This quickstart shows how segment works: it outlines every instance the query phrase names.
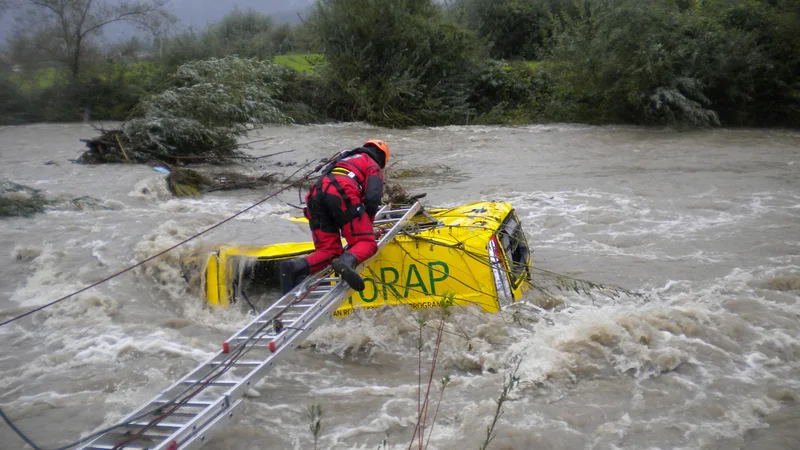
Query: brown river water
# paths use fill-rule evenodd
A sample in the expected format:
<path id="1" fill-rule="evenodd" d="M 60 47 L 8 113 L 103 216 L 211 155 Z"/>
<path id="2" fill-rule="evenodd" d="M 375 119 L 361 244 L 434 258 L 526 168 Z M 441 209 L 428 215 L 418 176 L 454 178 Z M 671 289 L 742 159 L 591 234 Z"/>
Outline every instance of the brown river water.
<path id="1" fill-rule="evenodd" d="M 298 163 L 326 157 L 374 137 L 388 141 L 396 169 L 421 169 L 426 176 L 396 180 L 413 192 L 427 192 L 426 206 L 452 206 L 478 200 L 508 201 L 514 205 L 526 231 L 536 267 L 638 291 L 647 298 L 562 294 L 563 307 L 541 311 L 532 292 L 510 309 L 494 315 L 458 308 L 448 322 L 435 377 L 451 376 L 440 403 L 438 387 L 431 394 L 439 410 L 428 449 L 478 448 L 484 441 L 510 362 L 519 359 L 519 384 L 505 404 L 490 449 L 800 449 L 800 132 L 784 130 L 716 130 L 679 133 L 661 129 L 564 125 L 513 127 L 453 127 L 388 130 L 357 124 L 334 125 L 269 127 L 256 131 L 250 139 L 266 139 L 247 151 L 256 156 L 294 150 L 233 169 L 290 173 Z M 122 418 L 218 350 L 222 341 L 249 321 L 253 315 L 243 306 L 215 312 L 182 276 L 179 262 L 221 243 L 264 244 L 309 238 L 305 227 L 285 219 L 296 215 L 297 191 L 285 193 L 172 254 L 32 316 L 0 328 L 0 407 L 40 448 L 56 448 Z M 80 140 L 99 134 L 89 126 L 76 124 L 0 127 L 0 178 L 40 189 L 49 199 L 64 199 L 45 213 L 28 218 L 3 219 L 0 240 L 0 321 L 75 291 L 175 243 L 253 204 L 275 188 L 219 193 L 191 199 L 174 199 L 165 188 L 164 175 L 146 166 L 118 165 L 84 166 L 69 162 L 82 152 Z M 243 416 L 206 444 L 207 449 L 313 449 L 306 408 L 317 403 L 325 410 L 318 448 L 408 449 L 416 420 L 419 362 L 414 311 L 396 308 L 361 313 L 326 323 L 248 395 Z M 0 449 L 28 448 L 10 429 L 0 422 Z M 429 364 L 433 332 L 426 331 L 423 367 Z M 269 291 L 254 301 L 262 305 L 278 294 Z M 86 196 L 96 200 L 77 204 L 68 200 Z"/>

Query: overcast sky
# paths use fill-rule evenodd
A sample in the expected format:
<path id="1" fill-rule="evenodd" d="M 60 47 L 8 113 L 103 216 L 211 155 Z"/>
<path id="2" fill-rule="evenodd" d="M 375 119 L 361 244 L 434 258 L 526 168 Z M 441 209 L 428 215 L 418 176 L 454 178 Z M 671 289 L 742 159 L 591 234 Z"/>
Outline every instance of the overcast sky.
<path id="1" fill-rule="evenodd" d="M 296 11 L 303 11 L 308 7 L 313 4 L 313 0 L 231 0 L 224 2 L 217 0 L 171 0 L 170 4 L 173 11 L 182 23 L 187 26 L 202 27 L 217 21 L 235 7 L 246 10 L 251 9 L 260 12 L 277 15 L 276 19 L 287 20 L 287 19 L 296 20 Z"/>
<path id="2" fill-rule="evenodd" d="M 176 25 L 179 30 L 189 27 L 197 29 L 202 29 L 220 19 L 235 7 L 245 10 L 250 9 L 267 14 L 274 15 L 275 20 L 280 22 L 287 21 L 297 22 L 297 12 L 304 12 L 312 5 L 314 0 L 230 0 L 226 1 L 212 0 L 171 0 L 169 4 L 171 10 L 177 17 L 180 22 Z M 129 27 L 109 27 L 105 32 L 105 37 L 110 40 L 130 38 L 133 32 Z M 0 21 L 0 44 L 4 43 L 6 38 L 13 27 L 12 14 L 5 14 Z M 115 0 L 106 0 L 112 2 Z"/>

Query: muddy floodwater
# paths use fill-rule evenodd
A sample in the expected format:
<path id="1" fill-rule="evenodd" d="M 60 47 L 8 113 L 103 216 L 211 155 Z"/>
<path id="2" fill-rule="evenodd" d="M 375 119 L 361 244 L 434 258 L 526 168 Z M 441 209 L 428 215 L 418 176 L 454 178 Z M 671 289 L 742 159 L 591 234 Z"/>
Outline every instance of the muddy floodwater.
<path id="1" fill-rule="evenodd" d="M 537 268 L 622 287 L 644 294 L 643 298 L 560 293 L 561 307 L 542 311 L 533 291 L 507 311 L 492 315 L 458 307 L 447 324 L 434 379 L 451 376 L 443 395 L 436 386 L 431 395 L 439 410 L 428 449 L 478 448 L 483 442 L 511 361 L 520 360 L 518 384 L 505 404 L 490 449 L 800 449 L 800 132 L 783 130 L 716 130 L 678 133 L 660 129 L 558 125 L 515 127 L 454 127 L 387 130 L 360 124 L 266 127 L 250 137 L 263 140 L 246 152 L 258 156 L 294 150 L 231 169 L 290 174 L 306 163 L 379 137 L 390 145 L 394 172 L 413 176 L 394 179 L 413 193 L 426 192 L 424 205 L 448 207 L 479 200 L 510 201 L 523 223 Z M 220 244 L 256 244 L 308 240 L 306 226 L 286 219 L 297 215 L 298 192 L 293 189 L 155 262 L 0 329 L 0 408 L 41 448 L 56 448 L 119 420 L 218 350 L 222 341 L 253 318 L 245 304 L 225 310 L 211 310 L 180 266 Z M 247 207 L 274 190 L 270 188 L 210 194 L 199 198 L 179 199 L 169 194 L 162 174 L 145 165 L 79 165 L 69 162 L 81 153 L 80 139 L 98 135 L 90 126 L 76 124 L 0 127 L 0 179 L 38 188 L 49 199 L 63 199 L 45 213 L 26 218 L 0 218 L 0 322 L 82 288 L 174 244 Z M 325 324 L 248 395 L 243 416 L 214 437 L 204 449 L 313 449 L 307 406 L 321 404 L 324 412 L 318 448 L 406 449 L 413 433 L 417 410 L 418 366 L 416 312 L 398 308 L 363 312 Z M 29 448 L 0 422 L 0 448 Z M 433 332 L 426 329 L 422 364 L 429 365 Z M 278 296 L 269 291 L 251 300 L 261 307 Z"/>

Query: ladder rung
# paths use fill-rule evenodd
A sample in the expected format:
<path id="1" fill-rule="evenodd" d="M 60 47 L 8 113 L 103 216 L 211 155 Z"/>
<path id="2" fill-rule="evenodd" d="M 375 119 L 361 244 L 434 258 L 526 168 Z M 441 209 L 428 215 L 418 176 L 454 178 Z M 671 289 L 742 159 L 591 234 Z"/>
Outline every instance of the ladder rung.
<path id="1" fill-rule="evenodd" d="M 295 307 L 301 307 L 308 306 L 308 303 L 304 303 L 305 299 L 298 299 L 286 304 L 277 304 L 273 306 L 273 309 L 288 310 Z M 280 316 L 276 317 L 280 319 Z M 308 292 L 313 292 L 312 290 Z"/>
<path id="2" fill-rule="evenodd" d="M 240 362 L 236 362 L 231 365 L 233 367 L 239 366 L 240 367 L 256 367 L 262 364 L 262 361 L 238 361 Z M 213 362 L 208 365 L 215 366 L 226 365 L 229 363 L 225 362 L 221 363 L 217 362 Z"/>
<path id="3" fill-rule="evenodd" d="M 188 401 L 179 405 L 182 407 L 207 407 L 213 405 L 217 400 L 192 400 L 194 401 Z M 173 400 L 158 400 L 153 402 L 154 404 L 163 405 L 176 405 L 177 403 Z"/>
<path id="4" fill-rule="evenodd" d="M 400 219 L 378 219 L 380 220 L 375 220 L 373 223 L 373 225 L 385 224 L 394 223 L 398 223 Z"/>
<path id="5" fill-rule="evenodd" d="M 142 421 L 140 422 L 133 422 L 128 425 L 134 426 L 141 427 L 151 426 L 151 428 L 165 428 L 178 429 L 183 428 L 186 424 L 184 423 L 160 422 L 150 425 L 150 423 Z"/>
<path id="6" fill-rule="evenodd" d="M 182 420 L 186 419 L 184 420 L 187 422 L 193 419 L 201 414 L 202 413 L 188 412 L 182 412 L 179 410 L 177 410 L 169 414 L 169 417 L 172 418 Z"/>
<path id="7" fill-rule="evenodd" d="M 313 294 L 316 295 L 321 295 L 319 296 L 325 295 L 333 291 L 333 289 L 318 289 L 309 292 L 309 295 Z"/>
<path id="8" fill-rule="evenodd" d="M 282 322 L 286 319 L 294 319 L 298 317 L 303 313 L 300 312 L 288 310 L 276 318 Z M 269 320 L 260 320 L 253 323 L 256 324 L 261 325 L 268 324 L 274 324 L 274 319 Z"/>
<path id="9" fill-rule="evenodd" d="M 403 214 L 407 213 L 409 210 L 410 209 L 396 209 L 394 210 L 386 210 L 382 212 L 383 215 L 394 214 L 398 214 L 402 213 Z"/>
<path id="10" fill-rule="evenodd" d="M 334 290 L 335 286 L 325 286 L 321 287 L 318 287 L 308 292 L 312 293 L 316 293 L 320 292 L 325 293 L 330 292 Z"/>
<path id="11" fill-rule="evenodd" d="M 84 447 L 84 449 L 91 450 L 110 450 L 118 448 L 118 444 L 91 444 L 90 446 Z M 125 445 L 123 450 L 146 450 L 151 447 L 144 447 Z"/>
<path id="12" fill-rule="evenodd" d="M 268 335 L 265 335 L 256 337 L 240 336 L 233 339 L 234 340 L 240 341 L 251 340 L 255 341 L 262 340 L 271 340 L 278 336 L 276 335 L 278 334 L 272 334 Z"/>
<path id="13" fill-rule="evenodd" d="M 193 385 L 218 386 L 234 386 L 238 384 L 241 380 L 237 381 L 213 381 L 209 382 L 194 380 L 185 380 L 179 384 L 185 385 L 190 384 L 188 385 Z"/>
<path id="14" fill-rule="evenodd" d="M 143 439 L 162 440 L 171 436 L 174 434 L 174 431 L 162 431 L 160 432 L 152 427 L 140 435 L 137 439 Z M 113 440 L 117 440 L 122 441 L 132 436 L 133 432 L 128 432 L 126 433 L 113 431 L 110 433 Z M 129 447 L 125 447 L 126 449 Z"/>

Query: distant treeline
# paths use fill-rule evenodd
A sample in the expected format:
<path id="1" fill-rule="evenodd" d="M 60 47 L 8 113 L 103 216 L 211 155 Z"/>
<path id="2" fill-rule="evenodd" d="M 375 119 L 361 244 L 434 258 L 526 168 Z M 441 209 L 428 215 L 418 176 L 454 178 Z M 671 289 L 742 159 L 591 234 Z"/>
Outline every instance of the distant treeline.
<path id="1" fill-rule="evenodd" d="M 0 80 L 0 123 L 82 120 L 87 111 L 92 119 L 125 120 L 137 116 L 137 103 L 176 85 L 175 69 L 187 62 L 235 55 L 273 62 L 278 55 L 305 54 L 313 57 L 277 60 L 295 70 L 282 69 L 279 108 L 296 122 L 363 121 L 386 126 L 465 124 L 514 124 L 551 121 L 593 123 L 669 124 L 677 127 L 730 126 L 800 126 L 800 0 L 450 0 L 443 4 L 429 0 L 317 0 L 312 12 L 298 25 L 276 25 L 269 17 L 256 12 L 235 10 L 206 30 L 166 35 L 148 42 L 134 40 L 105 51 L 84 51 L 80 72 L 37 58 L 32 41 L 24 35 L 12 36 L 7 45 Z"/>

